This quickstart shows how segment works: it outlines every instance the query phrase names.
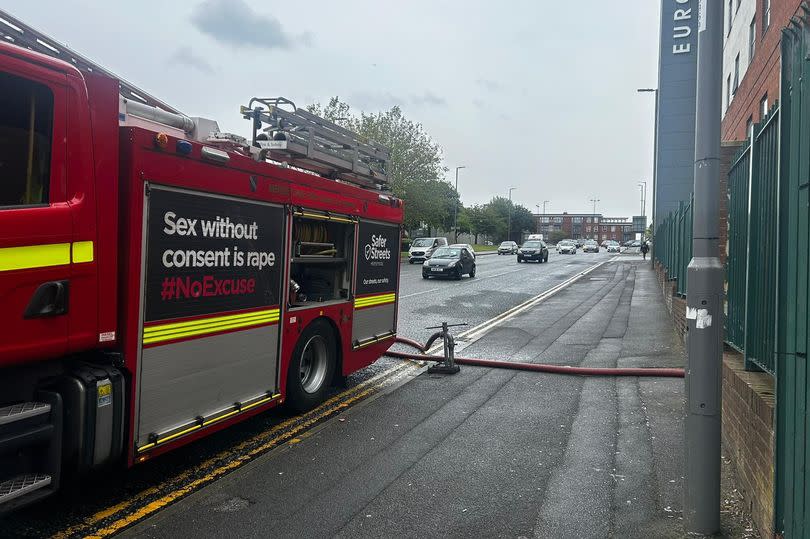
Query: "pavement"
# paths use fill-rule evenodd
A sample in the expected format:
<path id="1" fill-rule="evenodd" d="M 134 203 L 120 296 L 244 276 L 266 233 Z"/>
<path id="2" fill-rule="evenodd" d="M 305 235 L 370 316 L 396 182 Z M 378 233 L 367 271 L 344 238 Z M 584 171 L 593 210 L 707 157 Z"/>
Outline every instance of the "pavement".
<path id="1" fill-rule="evenodd" d="M 125 537 L 302 537 L 460 536 L 575 537 L 681 537 L 683 379 L 582 377 L 465 367 L 456 376 L 421 374 L 356 406 L 188 496 L 121 534 Z M 462 341 L 458 355 L 507 360 L 589 366 L 684 366 L 683 348 L 674 332 L 650 266 L 633 257 L 601 258 L 603 264 L 536 306 L 511 317 L 474 340 Z M 528 298 L 542 292 L 555 274 L 551 259 L 549 265 L 519 265 L 522 293 Z M 543 286 L 533 283 L 534 274 L 547 276 Z M 488 287 L 498 282 L 494 268 Z"/>

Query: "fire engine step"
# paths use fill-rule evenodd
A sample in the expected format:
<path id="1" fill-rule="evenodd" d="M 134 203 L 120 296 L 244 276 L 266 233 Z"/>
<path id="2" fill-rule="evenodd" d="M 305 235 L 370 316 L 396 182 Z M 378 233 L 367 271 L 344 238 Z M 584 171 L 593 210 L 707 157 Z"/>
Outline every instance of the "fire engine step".
<path id="1" fill-rule="evenodd" d="M 51 483 L 51 476 L 46 474 L 32 473 L 17 476 L 13 478 L 0 483 L 0 506 L 10 501 L 50 485 Z"/>
<path id="2" fill-rule="evenodd" d="M 50 413 L 51 408 L 50 404 L 39 402 L 26 402 L 0 408 L 0 426 L 42 415 L 46 415 Z"/>

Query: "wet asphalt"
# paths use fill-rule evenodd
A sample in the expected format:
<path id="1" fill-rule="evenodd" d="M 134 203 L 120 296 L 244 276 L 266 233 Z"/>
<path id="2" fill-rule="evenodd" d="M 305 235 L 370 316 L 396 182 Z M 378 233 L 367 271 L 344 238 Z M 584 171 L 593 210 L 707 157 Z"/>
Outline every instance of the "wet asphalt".
<path id="1" fill-rule="evenodd" d="M 464 366 L 457 376 L 423 374 L 326 422 L 304 439 L 269 453 L 124 532 L 124 537 L 303 537 L 595 537 L 681 537 L 683 379 L 562 376 Z M 623 257 L 598 268 L 534 308 L 515 316 L 479 339 L 464 344 L 464 356 L 588 366 L 683 366 L 683 348 L 672 327 L 652 270 L 637 257 Z M 414 274 L 403 272 L 403 309 L 409 309 L 414 332 L 435 313 L 481 319 L 498 309 L 492 296 L 510 298 L 510 307 L 596 259 L 580 255 L 550 259 L 549 265 L 519 266 L 497 256 L 481 262 L 481 282 L 422 283 L 443 307 L 406 306 L 409 285 L 419 292 Z"/>
<path id="2" fill-rule="evenodd" d="M 399 307 L 399 334 L 424 342 L 432 331 L 424 328 L 441 322 L 479 324 L 563 281 L 599 261 L 610 259 L 606 253 L 594 254 L 558 255 L 552 251 L 548 263 L 517 263 L 515 256 L 481 255 L 477 258 L 477 275 L 472 279 L 466 276 L 460 281 L 434 279 L 424 280 L 421 276 L 421 265 L 402 263 Z M 39 537 L 54 534 L 82 523 L 89 516 L 113 506 L 128 503 L 133 497 L 159 486 L 168 478 L 186 473 L 195 476 L 195 466 L 251 438 L 259 435 L 294 417 L 284 409 L 274 409 L 192 444 L 128 470 L 111 470 L 66 486 L 60 494 L 21 511 L 0 517 L 0 537 Z M 399 360 L 382 358 L 372 365 L 350 376 L 344 389 L 335 388 L 333 393 L 354 387 L 400 364 Z"/>

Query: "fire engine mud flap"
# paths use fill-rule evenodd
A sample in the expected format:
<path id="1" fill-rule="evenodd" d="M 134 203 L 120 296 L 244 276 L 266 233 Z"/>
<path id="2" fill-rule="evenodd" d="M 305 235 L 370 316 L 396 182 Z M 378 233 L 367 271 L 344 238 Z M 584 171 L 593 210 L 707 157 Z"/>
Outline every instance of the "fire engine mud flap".
<path id="1" fill-rule="evenodd" d="M 399 255 L 400 235 L 400 226 L 370 221 L 361 221 L 358 228 L 359 239 L 352 334 L 353 348 L 359 348 L 396 334 L 397 299 L 396 294 L 400 265 Z"/>
<path id="2" fill-rule="evenodd" d="M 286 216 L 283 206 L 161 186 L 151 183 L 145 194 L 146 210 L 143 277 L 144 297 L 137 394 L 136 446 L 139 453 L 277 397 L 280 334 L 278 329 Z"/>

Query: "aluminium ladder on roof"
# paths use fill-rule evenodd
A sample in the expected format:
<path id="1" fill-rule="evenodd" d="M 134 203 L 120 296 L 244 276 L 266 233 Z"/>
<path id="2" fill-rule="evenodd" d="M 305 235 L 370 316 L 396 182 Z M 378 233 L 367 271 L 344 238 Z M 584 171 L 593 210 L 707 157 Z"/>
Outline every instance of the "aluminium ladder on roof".
<path id="1" fill-rule="evenodd" d="M 386 167 L 390 157 L 388 148 L 374 142 L 361 140 L 359 135 L 332 122 L 295 106 L 293 102 L 284 98 L 252 98 L 248 106 L 241 109 L 243 116 L 253 121 L 253 145 L 266 151 L 268 158 L 312 171 L 327 177 L 345 181 L 369 188 L 386 190 L 388 182 Z"/>
<path id="2" fill-rule="evenodd" d="M 82 71 L 96 73 L 119 80 L 120 94 L 125 98 L 176 114 L 182 114 L 178 110 L 128 82 L 43 33 L 27 25 L 0 8 L 0 38 L 6 41 L 31 50 L 57 58 L 70 64 Z"/>

